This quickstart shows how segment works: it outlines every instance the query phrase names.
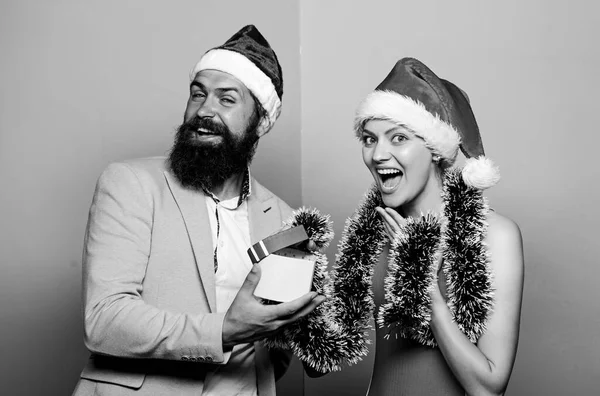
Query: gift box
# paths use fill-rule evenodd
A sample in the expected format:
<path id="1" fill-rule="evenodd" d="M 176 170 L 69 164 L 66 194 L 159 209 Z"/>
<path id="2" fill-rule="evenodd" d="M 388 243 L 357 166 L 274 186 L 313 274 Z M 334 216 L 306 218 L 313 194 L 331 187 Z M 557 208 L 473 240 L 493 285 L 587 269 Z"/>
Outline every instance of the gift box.
<path id="1" fill-rule="evenodd" d="M 261 267 L 261 278 L 254 292 L 254 296 L 267 300 L 278 302 L 286 302 L 291 301 L 307 293 L 311 290 L 316 260 L 311 253 L 292 247 L 309 239 L 302 225 L 279 232 L 259 242 L 248 249 L 248 253 L 253 263 Z"/>

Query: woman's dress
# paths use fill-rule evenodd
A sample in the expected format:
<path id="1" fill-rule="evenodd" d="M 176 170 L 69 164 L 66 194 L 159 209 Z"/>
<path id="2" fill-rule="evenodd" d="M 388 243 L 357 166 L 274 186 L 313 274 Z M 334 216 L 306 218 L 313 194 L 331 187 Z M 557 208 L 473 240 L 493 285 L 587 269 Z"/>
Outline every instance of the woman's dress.
<path id="1" fill-rule="evenodd" d="M 373 372 L 368 392 L 368 396 L 452 396 L 456 395 L 464 396 L 465 392 L 447 364 L 439 348 L 427 347 L 410 340 L 399 337 L 393 328 L 376 328 L 376 353 Z M 384 279 L 387 272 L 387 259 L 389 248 L 389 244 L 381 254 L 379 262 L 374 270 L 373 283 L 374 300 L 376 305 L 375 313 L 384 300 Z"/>

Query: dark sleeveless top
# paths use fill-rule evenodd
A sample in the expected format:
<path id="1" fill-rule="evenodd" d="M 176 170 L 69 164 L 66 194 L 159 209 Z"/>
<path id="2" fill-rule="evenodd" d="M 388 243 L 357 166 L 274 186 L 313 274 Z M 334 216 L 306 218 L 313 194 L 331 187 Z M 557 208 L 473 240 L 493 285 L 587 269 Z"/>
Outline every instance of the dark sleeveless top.
<path id="1" fill-rule="evenodd" d="M 447 364 L 439 348 L 427 347 L 410 340 L 398 337 L 394 329 L 384 328 L 376 328 L 376 352 L 372 377 L 367 396 L 458 396 L 464 396 L 465 392 Z M 374 270 L 373 284 L 374 299 L 376 306 L 375 313 L 384 300 L 384 280 L 387 270 L 389 243 L 384 249 Z M 385 338 L 388 333 L 389 337 Z"/>

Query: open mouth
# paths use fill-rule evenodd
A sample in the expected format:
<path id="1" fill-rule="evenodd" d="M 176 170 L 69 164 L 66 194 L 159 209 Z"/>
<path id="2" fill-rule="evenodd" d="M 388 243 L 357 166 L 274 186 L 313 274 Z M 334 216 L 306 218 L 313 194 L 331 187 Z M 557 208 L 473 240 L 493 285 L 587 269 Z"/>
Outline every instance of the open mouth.
<path id="1" fill-rule="evenodd" d="M 195 141 L 200 143 L 203 142 L 215 141 L 215 139 L 222 139 L 224 135 L 215 130 L 201 127 L 197 129 L 190 131 L 190 140 Z"/>
<path id="2" fill-rule="evenodd" d="M 202 128 L 202 127 L 197 129 L 197 134 L 201 136 L 220 136 L 221 134 L 215 131 L 206 128 Z"/>
<path id="3" fill-rule="evenodd" d="M 400 182 L 403 175 L 403 172 L 398 169 L 389 168 L 385 169 L 376 169 L 381 181 L 382 186 L 386 189 L 392 189 L 398 186 Z"/>

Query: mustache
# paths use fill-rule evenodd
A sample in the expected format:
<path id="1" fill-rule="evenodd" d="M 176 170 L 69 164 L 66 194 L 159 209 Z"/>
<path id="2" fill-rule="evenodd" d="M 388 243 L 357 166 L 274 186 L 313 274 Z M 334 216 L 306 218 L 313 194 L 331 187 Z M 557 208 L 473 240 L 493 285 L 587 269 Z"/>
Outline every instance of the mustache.
<path id="1" fill-rule="evenodd" d="M 201 118 L 197 116 L 184 123 L 181 127 L 182 130 L 187 132 L 188 131 L 197 132 L 201 128 L 206 130 L 213 134 L 220 135 L 229 135 L 230 132 L 228 127 L 222 124 L 217 123 L 211 119 L 205 118 Z"/>

